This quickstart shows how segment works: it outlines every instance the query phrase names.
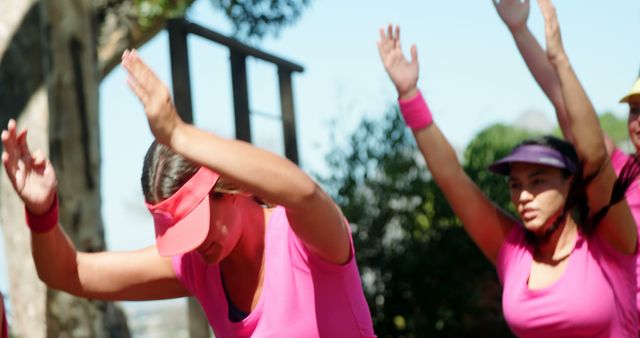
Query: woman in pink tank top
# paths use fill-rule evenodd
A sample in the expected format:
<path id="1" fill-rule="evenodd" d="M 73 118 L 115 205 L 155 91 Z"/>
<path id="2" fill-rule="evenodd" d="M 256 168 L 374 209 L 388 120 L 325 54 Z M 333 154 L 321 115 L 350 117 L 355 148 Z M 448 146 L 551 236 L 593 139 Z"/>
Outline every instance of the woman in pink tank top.
<path id="1" fill-rule="evenodd" d="M 489 169 L 495 173 L 507 176 L 511 197 L 519 219 L 514 218 L 491 202 L 470 179 L 459 164 L 456 153 L 433 121 L 430 110 L 417 87 L 419 70 L 416 46 L 411 46 L 411 57 L 408 61 L 402 54 L 398 28 L 381 29 L 378 47 L 383 64 L 398 92 L 400 109 L 407 124 L 411 129 L 433 177 L 474 242 L 495 265 L 503 287 L 503 310 L 508 324 L 515 334 L 521 337 L 631 337 L 637 335 L 638 317 L 634 299 L 635 291 L 634 255 L 637 242 L 637 228 L 623 195 L 638 173 L 636 161 L 628 161 L 618 178 L 608 159 L 598 119 L 584 91 L 580 86 L 562 48 L 554 9 L 548 0 L 540 0 L 547 24 L 548 57 L 561 81 L 571 128 L 573 144 L 551 137 L 529 140 L 515 147 L 509 155 L 491 165 Z"/>
<path id="2" fill-rule="evenodd" d="M 572 140 L 572 132 L 570 126 L 570 120 L 566 110 L 564 97 L 559 79 L 552 64 L 546 56 L 544 51 L 527 26 L 527 22 L 529 11 L 529 1 L 508 0 L 494 1 L 498 13 L 512 35 L 519 51 L 535 80 L 554 106 L 560 127 L 566 139 Z M 637 79 L 631 90 L 621 99 L 619 103 L 627 103 L 629 111 L 627 123 L 629 139 L 636 153 L 640 147 L 640 79 Z M 624 164 L 628 161 L 630 156 L 622 152 L 608 135 L 604 134 L 605 144 L 616 174 L 619 174 Z M 627 191 L 626 199 L 636 222 L 640 221 L 640 185 L 636 183 Z M 640 279 L 637 279 L 636 306 L 640 310 Z M 640 273 L 640 255 L 636 255 L 636 273 Z"/>
<path id="3" fill-rule="evenodd" d="M 340 209 L 320 186 L 289 160 L 243 142 L 224 138 L 204 131 L 182 121 L 177 113 L 168 89 L 142 61 L 136 51 L 124 51 L 122 64 L 129 74 L 128 83 L 142 103 L 155 140 L 147 152 L 141 180 L 147 206 L 155 222 L 156 245 L 134 252 L 78 253 L 59 224 L 55 174 L 50 162 L 39 153 L 31 153 L 26 143 L 26 130 L 18 132 L 13 119 L 2 133 L 3 163 L 16 191 L 25 203 L 28 224 L 31 230 L 34 259 L 39 276 L 48 286 L 83 297 L 108 300 L 147 300 L 194 296 L 200 302 L 217 337 L 375 337 L 370 314 L 362 289 L 349 226 Z"/>

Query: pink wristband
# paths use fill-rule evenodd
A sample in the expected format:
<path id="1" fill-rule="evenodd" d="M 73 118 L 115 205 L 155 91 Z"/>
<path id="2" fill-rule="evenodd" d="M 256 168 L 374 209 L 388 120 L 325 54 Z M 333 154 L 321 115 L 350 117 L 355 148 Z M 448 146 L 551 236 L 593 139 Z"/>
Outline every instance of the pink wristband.
<path id="1" fill-rule="evenodd" d="M 415 130 L 426 128 L 433 123 L 433 118 L 430 110 L 419 89 L 416 96 L 410 99 L 404 100 L 399 100 L 400 110 L 407 126 Z"/>
<path id="2" fill-rule="evenodd" d="M 58 216 L 59 204 L 57 194 L 54 196 L 54 200 L 49 210 L 43 214 L 39 215 L 34 214 L 25 207 L 26 221 L 27 224 L 33 233 L 44 233 L 49 231 L 57 225 L 58 221 Z"/>

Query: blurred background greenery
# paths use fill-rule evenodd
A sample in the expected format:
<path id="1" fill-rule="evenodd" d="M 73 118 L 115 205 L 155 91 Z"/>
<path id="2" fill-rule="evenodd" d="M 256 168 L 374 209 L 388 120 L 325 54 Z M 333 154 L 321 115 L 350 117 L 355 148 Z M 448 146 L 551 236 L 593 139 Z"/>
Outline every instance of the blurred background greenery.
<path id="1" fill-rule="evenodd" d="M 332 173 L 321 180 L 330 190 L 352 225 L 356 255 L 361 272 L 365 291 L 372 313 L 376 332 L 379 337 L 512 337 L 501 313 L 501 288 L 494 268 L 469 238 L 433 180 L 409 130 L 405 126 L 396 107 L 391 107 L 382 119 L 365 119 L 350 137 L 347 146 L 336 144 L 327 159 Z M 542 133 L 496 123 L 479 132 L 459 156 L 465 170 L 470 177 L 491 200 L 506 210 L 513 211 L 506 183 L 503 177 L 491 173 L 486 169 L 489 164 L 508 153 L 514 145 L 527 138 Z M 602 127 L 620 144 L 627 138 L 626 122 L 609 113 L 601 114 Z M 547 132 L 557 134 L 558 130 L 551 129 Z"/>

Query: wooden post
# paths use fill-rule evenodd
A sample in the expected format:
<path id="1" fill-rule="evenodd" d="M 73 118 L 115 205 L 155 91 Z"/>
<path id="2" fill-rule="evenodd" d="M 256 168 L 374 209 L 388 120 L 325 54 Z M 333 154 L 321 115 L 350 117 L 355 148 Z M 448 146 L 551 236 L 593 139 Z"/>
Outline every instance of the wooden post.
<path id="1" fill-rule="evenodd" d="M 192 101 L 191 97 L 190 76 L 188 57 L 187 36 L 187 29 L 185 19 L 172 19 L 167 22 L 167 27 L 169 38 L 169 44 L 171 61 L 172 83 L 174 101 L 179 115 L 186 122 L 193 123 Z"/>
<path id="2" fill-rule="evenodd" d="M 236 138 L 244 141 L 251 142 L 251 136 L 249 110 L 249 100 L 247 78 L 246 59 L 246 55 L 233 51 L 230 52 L 233 97 L 235 117 L 235 126 Z"/>
<path id="3" fill-rule="evenodd" d="M 297 164 L 299 163 L 298 155 L 294 108 L 293 99 L 291 75 L 292 75 L 291 71 L 279 67 L 278 72 L 282 118 L 285 153 L 287 158 Z"/>

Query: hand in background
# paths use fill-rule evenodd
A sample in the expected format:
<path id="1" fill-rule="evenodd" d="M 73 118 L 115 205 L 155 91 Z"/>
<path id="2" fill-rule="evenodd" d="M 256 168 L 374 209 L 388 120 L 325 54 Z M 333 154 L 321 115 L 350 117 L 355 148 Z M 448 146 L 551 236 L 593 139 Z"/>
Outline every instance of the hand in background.
<path id="1" fill-rule="evenodd" d="M 57 190 L 57 181 L 54 169 L 41 151 L 32 154 L 28 148 L 26 137 L 28 133 L 26 129 L 18 133 L 16 129 L 16 121 L 10 120 L 8 124 L 7 129 L 2 131 L 1 137 L 4 149 L 2 155 L 2 162 L 9 178 L 15 190 L 29 211 L 35 214 L 43 214 L 48 211 L 52 204 Z"/>
<path id="2" fill-rule="evenodd" d="M 529 16 L 530 8 L 529 0 L 492 0 L 495 7 L 499 15 L 510 31 L 515 32 L 525 27 Z"/>
<path id="3" fill-rule="evenodd" d="M 170 145 L 171 138 L 177 126 L 182 122 L 177 112 L 168 88 L 146 64 L 142 60 L 136 50 L 130 51 L 126 49 L 122 56 L 122 64 L 127 71 L 129 75 L 127 82 L 130 87 L 142 103 L 152 132 L 156 139 L 161 143 L 166 145 Z"/>
<path id="4" fill-rule="evenodd" d="M 566 59 L 566 54 L 563 45 L 558 21 L 555 7 L 550 0 L 538 0 L 538 3 L 543 15 L 545 22 L 546 51 L 549 59 L 553 64 L 560 62 Z"/>
<path id="5" fill-rule="evenodd" d="M 380 39 L 377 44 L 381 59 L 388 74 L 396 87 L 400 99 L 408 99 L 416 95 L 417 91 L 417 82 L 419 74 L 419 66 L 417 58 L 417 49 L 415 45 L 411 45 L 411 61 L 409 62 L 402 53 L 400 41 L 400 30 L 399 26 L 395 26 L 395 32 L 391 23 L 387 28 L 386 34 L 383 28 L 380 29 Z"/>

